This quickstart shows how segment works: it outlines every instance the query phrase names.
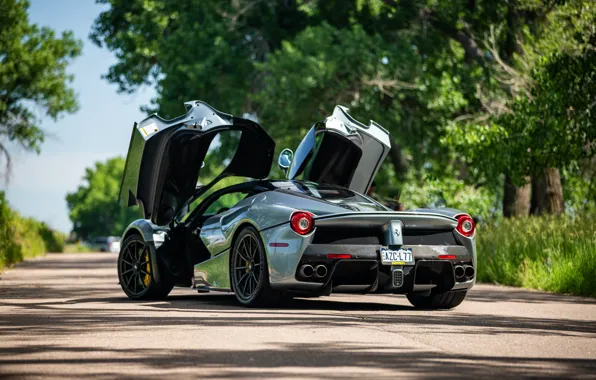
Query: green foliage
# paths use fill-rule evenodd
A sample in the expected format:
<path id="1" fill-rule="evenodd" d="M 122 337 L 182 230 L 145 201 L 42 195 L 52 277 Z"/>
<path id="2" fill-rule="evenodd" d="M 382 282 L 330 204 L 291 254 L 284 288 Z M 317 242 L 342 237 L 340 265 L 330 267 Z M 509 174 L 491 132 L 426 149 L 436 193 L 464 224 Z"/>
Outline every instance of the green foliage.
<path id="1" fill-rule="evenodd" d="M 38 233 L 44 242 L 46 252 L 63 252 L 65 247 L 66 235 L 60 232 L 51 229 L 48 225 L 43 222 L 38 224 Z"/>
<path id="2" fill-rule="evenodd" d="M 571 215 L 586 214 L 596 215 L 596 181 L 592 180 L 596 177 L 596 158 L 582 162 L 574 168 L 569 168 L 563 171 L 563 184 L 564 196 L 566 203 L 567 212 Z"/>
<path id="3" fill-rule="evenodd" d="M 77 105 L 74 90 L 68 86 L 73 79 L 71 75 L 66 74 L 66 67 L 72 59 L 81 53 L 82 43 L 74 38 L 72 32 L 63 32 L 62 36 L 57 37 L 55 31 L 29 23 L 27 13 L 29 2 L 25 0 L 0 0 L 0 72 L 0 136 L 17 143 L 29 150 L 39 151 L 44 135 L 31 107 L 32 104 L 44 111 L 47 116 L 56 119 L 63 113 L 76 111 Z M 4 152 L 10 164 L 10 158 L 4 146 L 0 144 L 0 152 Z"/>
<path id="4" fill-rule="evenodd" d="M 503 173 L 520 183 L 529 176 L 550 167 L 573 171 L 583 161 L 593 156 L 594 61 L 594 3 L 586 0 L 449 1 L 423 0 L 401 1 L 370 0 L 222 1 L 214 0 L 100 0 L 110 7 L 97 18 L 91 37 L 94 42 L 115 52 L 118 60 L 105 77 L 129 93 L 145 83 L 155 85 L 159 94 L 150 108 L 169 118 L 181 114 L 184 100 L 199 98 L 226 112 L 255 114 L 276 141 L 278 152 L 285 147 L 294 148 L 310 125 L 328 115 L 336 104 L 348 105 L 356 118 L 376 120 L 391 132 L 393 151 L 377 176 L 378 192 L 389 197 L 399 193 L 411 204 L 444 204 L 484 215 L 498 213 L 503 191 Z"/>
<path id="5" fill-rule="evenodd" d="M 563 216 L 555 217 L 551 216 L 505 219 L 482 224 L 478 228 L 477 250 L 478 254 L 478 280 L 506 285 L 519 286 L 557 292 L 588 296 L 596 296 L 596 221 L 594 213 L 572 218 Z"/>
<path id="6" fill-rule="evenodd" d="M 119 205 L 118 198 L 122 175 L 124 170 L 125 160 L 119 156 L 108 160 L 103 163 L 98 161 L 93 168 L 87 168 L 83 179 L 85 183 L 78 188 L 75 192 L 67 194 L 66 199 L 70 214 L 70 218 L 73 223 L 73 231 L 81 238 L 86 239 L 90 237 L 120 235 L 131 222 L 142 217 L 138 208 L 124 208 Z"/>
<path id="7" fill-rule="evenodd" d="M 415 178 L 409 177 L 403 186 L 403 190 L 400 200 L 406 209 L 421 207 L 448 207 L 463 210 L 473 216 L 484 219 L 492 217 L 500 206 L 495 204 L 495 198 L 492 189 L 470 185 L 461 180 L 457 179 L 455 174 L 449 178 L 435 178 L 427 175 L 421 178 Z"/>
<path id="8" fill-rule="evenodd" d="M 26 258 L 34 257 L 49 252 L 62 252 L 64 248 L 65 235 L 48 227 L 45 223 L 37 221 L 31 218 L 24 218 L 10 208 L 5 198 L 4 192 L 0 192 L 0 269 L 7 265 L 11 265 L 19 262 Z"/>
<path id="9" fill-rule="evenodd" d="M 483 174 L 485 178 L 492 178 L 506 172 L 520 185 L 527 176 L 539 173 L 545 168 L 573 168 L 583 160 L 589 159 L 595 155 L 596 127 L 593 116 L 596 103 L 596 32 L 596 9 L 593 2 L 574 0 L 553 8 L 533 35 L 526 31 L 527 43 L 521 47 L 524 51 L 509 63 L 501 62 L 495 65 L 497 85 L 508 90 L 504 93 L 493 86 L 484 95 L 487 106 L 483 114 L 454 120 L 448 124 L 442 141 L 462 152 L 466 163 Z"/>
<path id="10" fill-rule="evenodd" d="M 16 240 L 15 222 L 17 217 L 11 209 L 6 201 L 4 192 L 0 192 L 0 269 L 2 269 L 5 265 L 14 263 L 22 260 L 23 256 L 22 249 Z"/>

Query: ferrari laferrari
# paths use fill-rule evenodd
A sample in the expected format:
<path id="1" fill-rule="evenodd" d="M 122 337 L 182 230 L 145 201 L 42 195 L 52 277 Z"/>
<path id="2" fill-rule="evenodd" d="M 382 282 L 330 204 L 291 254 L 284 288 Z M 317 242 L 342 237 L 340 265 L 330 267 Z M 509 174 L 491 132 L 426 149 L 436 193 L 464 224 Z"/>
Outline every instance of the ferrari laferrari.
<path id="1" fill-rule="evenodd" d="M 120 201 L 126 206 L 138 206 L 145 218 L 132 222 L 124 232 L 117 264 L 120 285 L 127 296 L 133 300 L 162 299 L 176 286 L 207 292 L 230 292 L 244 306 L 272 306 L 292 297 L 313 297 L 345 292 L 404 294 L 415 308 L 452 308 L 460 304 L 476 280 L 475 222 L 468 214 L 454 209 L 436 208 L 393 211 L 365 194 L 391 147 L 388 131 L 373 121 L 366 125 L 353 118 L 345 107 L 337 106 L 330 116 L 312 126 L 295 150 L 283 149 L 277 163 L 286 178 L 268 179 L 274 158 L 275 142 L 257 122 L 223 113 L 200 101 L 185 102 L 187 113 L 170 121 L 153 114 L 133 127 L 120 193 Z M 227 152 L 225 159 L 213 152 Z"/>

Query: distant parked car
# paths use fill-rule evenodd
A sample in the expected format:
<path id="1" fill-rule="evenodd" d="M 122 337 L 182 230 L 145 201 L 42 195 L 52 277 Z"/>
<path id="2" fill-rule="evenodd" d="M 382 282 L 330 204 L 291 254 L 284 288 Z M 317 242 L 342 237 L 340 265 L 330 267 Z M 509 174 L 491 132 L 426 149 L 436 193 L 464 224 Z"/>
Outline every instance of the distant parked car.
<path id="1" fill-rule="evenodd" d="M 96 251 L 118 253 L 120 250 L 120 237 L 114 236 L 107 237 L 98 237 L 90 241 L 89 244 L 90 249 Z"/>

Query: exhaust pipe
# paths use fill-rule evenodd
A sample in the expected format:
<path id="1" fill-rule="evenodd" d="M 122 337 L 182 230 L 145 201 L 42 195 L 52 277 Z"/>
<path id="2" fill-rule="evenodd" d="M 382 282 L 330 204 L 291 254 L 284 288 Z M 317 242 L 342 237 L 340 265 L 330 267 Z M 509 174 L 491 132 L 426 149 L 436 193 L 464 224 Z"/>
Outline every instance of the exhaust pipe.
<path id="1" fill-rule="evenodd" d="M 322 278 L 326 276 L 327 274 L 327 269 L 325 265 L 317 265 L 315 269 L 315 277 L 320 278 Z"/>
<path id="2" fill-rule="evenodd" d="M 463 266 L 457 265 L 459 266 L 455 266 L 454 271 L 454 272 L 456 279 L 462 279 L 465 275 L 465 270 Z"/>
<path id="3" fill-rule="evenodd" d="M 465 266 L 465 273 L 466 277 L 471 278 L 473 278 L 475 273 L 473 266 Z"/>
<path id="4" fill-rule="evenodd" d="M 314 273 L 314 267 L 308 264 L 305 264 L 300 268 L 299 273 L 302 277 L 308 278 L 312 277 Z"/>

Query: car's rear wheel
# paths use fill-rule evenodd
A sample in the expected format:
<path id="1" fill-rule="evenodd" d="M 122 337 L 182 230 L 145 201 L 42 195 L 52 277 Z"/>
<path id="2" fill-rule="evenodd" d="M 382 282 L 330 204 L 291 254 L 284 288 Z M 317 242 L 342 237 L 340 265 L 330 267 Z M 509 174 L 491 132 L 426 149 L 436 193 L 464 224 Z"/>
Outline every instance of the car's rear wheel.
<path id="1" fill-rule="evenodd" d="M 231 250 L 230 263 L 230 275 L 232 284 L 232 288 L 239 302 L 246 306 L 267 306 L 276 302 L 281 294 L 270 287 L 265 249 L 257 231 L 252 227 L 245 227 L 239 233 Z"/>
<path id="2" fill-rule="evenodd" d="M 163 299 L 169 294 L 173 287 L 173 281 L 169 281 L 164 271 L 160 271 L 161 276 L 161 280 L 159 284 L 155 281 L 154 275 L 156 270 L 161 268 L 152 268 L 150 256 L 149 247 L 139 234 L 134 234 L 127 238 L 121 248 L 118 259 L 118 273 L 120 284 L 122 289 L 129 298 L 136 300 Z"/>
<path id="3" fill-rule="evenodd" d="M 455 307 L 462 303 L 466 296 L 467 292 L 466 290 L 460 290 L 456 291 L 452 291 L 432 293 L 428 296 L 423 296 L 412 293 L 407 295 L 408 300 L 414 307 L 424 309 L 450 309 Z"/>

